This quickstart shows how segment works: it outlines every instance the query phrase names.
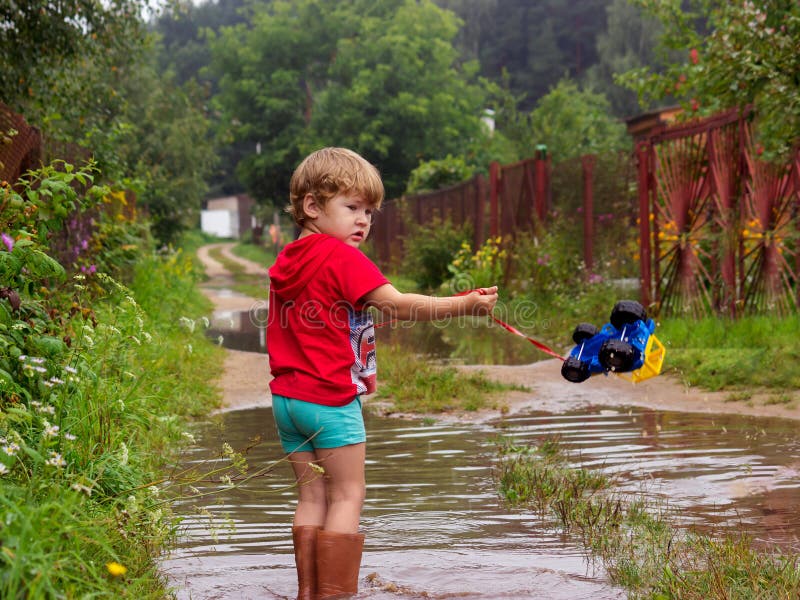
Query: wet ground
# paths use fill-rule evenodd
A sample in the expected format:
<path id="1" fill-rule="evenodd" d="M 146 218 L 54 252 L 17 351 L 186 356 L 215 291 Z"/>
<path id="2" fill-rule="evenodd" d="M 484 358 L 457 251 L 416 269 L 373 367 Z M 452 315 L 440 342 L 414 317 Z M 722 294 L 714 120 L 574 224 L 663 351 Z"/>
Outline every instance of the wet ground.
<path id="1" fill-rule="evenodd" d="M 460 425 L 368 417 L 368 497 L 362 520 L 367 535 L 361 573 L 361 598 L 596 599 L 625 598 L 625 593 L 606 582 L 602 568 L 587 561 L 580 546 L 534 514 L 505 507 L 496 494 L 492 472 L 498 441 L 511 436 L 519 443 L 534 444 L 556 434 L 580 463 L 615 474 L 622 489 L 665 498 L 685 516 L 685 522 L 715 532 L 728 529 L 749 531 L 762 543 L 800 550 L 800 437 L 792 421 L 629 409 L 592 407 L 565 414 L 529 413 L 482 425 Z M 289 466 L 280 462 L 268 476 L 257 478 L 245 488 L 178 502 L 175 510 L 185 515 L 181 544 L 164 566 L 178 588 L 178 597 L 200 599 L 293 598 L 297 586 L 289 531 L 295 499 Z M 280 459 L 269 407 L 224 413 L 198 431 L 198 445 L 186 459 L 200 470 L 212 469 L 224 441 L 239 449 L 258 436 L 264 440 L 247 455 L 251 471 Z"/>
<path id="2" fill-rule="evenodd" d="M 609 378 L 567 388 L 553 365 L 537 362 L 537 350 L 494 327 L 478 330 L 417 324 L 414 328 L 377 331 L 382 344 L 391 336 L 412 347 L 422 347 L 438 358 L 466 364 L 527 365 L 494 367 L 492 374 L 505 381 L 532 385 L 506 419 L 472 423 L 390 419 L 368 415 L 368 497 L 362 521 L 366 539 L 359 597 L 380 600 L 403 598 L 534 599 L 625 599 L 625 592 L 607 583 L 601 567 L 588 561 L 581 546 L 533 513 L 506 508 L 496 494 L 492 473 L 499 441 L 511 436 L 519 443 L 534 443 L 555 435 L 574 453 L 576 463 L 613 473 L 622 489 L 663 498 L 680 510 L 686 524 L 712 532 L 731 530 L 751 532 L 761 545 L 800 550 L 800 439 L 795 420 L 721 413 L 768 410 L 774 407 L 746 406 L 691 393 L 671 381 L 639 384 L 634 395 L 628 383 Z M 228 409 L 197 428 L 197 445 L 184 459 L 203 473 L 217 466 L 223 441 L 239 450 L 262 438 L 248 453 L 249 472 L 272 466 L 268 476 L 255 478 L 248 486 L 203 497 L 186 497 L 174 506 L 184 518 L 179 546 L 162 564 L 180 599 L 295 598 L 296 586 L 290 531 L 295 496 L 290 469 L 281 459 L 265 392 L 266 346 L 260 309 L 264 303 L 228 292 L 223 267 L 205 259 L 217 310 L 209 336 L 230 348 L 223 385 L 224 401 Z M 700 413 L 659 410 L 679 406 Z M 219 490 L 209 483 L 198 492 Z M 638 406 L 623 406 L 637 398 Z"/>

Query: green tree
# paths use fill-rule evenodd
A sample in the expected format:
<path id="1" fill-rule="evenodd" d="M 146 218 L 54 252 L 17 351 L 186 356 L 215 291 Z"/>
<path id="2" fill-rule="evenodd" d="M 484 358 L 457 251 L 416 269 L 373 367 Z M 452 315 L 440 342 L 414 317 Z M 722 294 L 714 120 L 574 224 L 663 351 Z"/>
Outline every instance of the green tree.
<path id="1" fill-rule="evenodd" d="M 624 124 L 612 116 L 608 100 L 602 95 L 589 90 L 581 90 L 576 82 L 565 77 L 542 98 L 530 115 L 530 140 L 537 144 L 545 144 L 554 161 L 557 162 L 583 155 L 624 150 L 630 148 L 630 140 Z"/>
<path id="2" fill-rule="evenodd" d="M 152 29 L 160 35 L 162 42 L 159 53 L 158 62 L 160 72 L 174 71 L 176 83 L 182 85 L 195 80 L 207 96 L 207 103 L 218 90 L 218 79 L 216 73 L 208 68 L 212 60 L 212 54 L 207 32 L 217 32 L 223 27 L 244 23 L 247 19 L 246 0 L 227 0 L 223 2 L 180 3 L 165 11 L 152 23 Z M 217 115 L 211 111 L 208 115 L 212 122 L 212 129 L 221 133 L 217 138 L 211 137 L 218 142 L 213 151 L 216 158 L 216 166 L 209 177 L 207 195 L 231 195 L 244 192 L 245 188 L 236 176 L 236 165 L 242 157 L 252 152 L 252 144 L 234 141 L 227 135 L 226 128 L 219 125 Z"/>
<path id="3" fill-rule="evenodd" d="M 657 65 L 655 50 L 663 29 L 661 23 L 653 17 L 644 14 L 641 8 L 632 4 L 629 0 L 614 0 L 606 8 L 607 29 L 596 37 L 598 62 L 589 68 L 583 81 L 591 88 L 606 95 L 615 114 L 621 117 L 635 115 L 640 109 L 636 93 L 614 82 L 614 74 L 620 74 L 638 68 Z"/>
<path id="4" fill-rule="evenodd" d="M 384 178 L 389 196 L 402 194 L 409 174 L 421 161 L 463 152 L 466 143 L 483 134 L 479 120 L 487 98 L 484 88 L 477 83 L 475 63 L 459 68 L 452 41 L 459 27 L 456 17 L 426 0 L 419 2 L 408 0 L 354 1 L 333 3 L 320 0 L 255 3 L 249 23 L 225 28 L 211 38 L 212 70 L 219 76 L 220 92 L 215 101 L 222 116 L 221 127 L 230 142 L 244 143 L 249 150 L 238 163 L 238 175 L 258 201 L 280 203 L 285 199 L 291 172 L 305 153 L 324 144 L 352 147 L 378 166 Z"/>
<path id="5" fill-rule="evenodd" d="M 583 0 L 579 2 L 567 2 L 555 0 L 437 0 L 439 4 L 452 9 L 466 22 L 459 40 L 459 46 L 478 58 L 481 64 L 481 74 L 499 84 L 504 72 L 508 74 L 511 93 L 519 99 L 521 110 L 530 110 L 540 98 L 565 75 L 578 79 L 597 59 L 595 39 L 605 28 L 605 6 L 612 0 Z"/>
<path id="6" fill-rule="evenodd" d="M 127 129 L 120 138 L 119 151 L 127 175 L 137 190 L 137 202 L 149 217 L 153 234 L 162 243 L 174 242 L 181 230 L 198 225 L 198 212 L 207 188 L 207 178 L 214 164 L 214 156 L 208 121 L 202 110 L 204 95 L 199 87 L 191 80 L 181 87 L 171 72 L 159 74 L 155 65 L 156 55 L 152 54 L 149 61 L 141 66 L 127 82 L 125 120 L 136 125 Z"/>
<path id="7" fill-rule="evenodd" d="M 335 33 L 353 31 L 354 24 L 336 16 L 342 11 L 333 4 L 318 0 L 301 0 L 296 2 L 254 3 L 247 23 L 221 28 L 218 34 L 208 34 L 213 57 L 209 69 L 218 78 L 220 91 L 213 102 L 220 115 L 217 135 L 221 143 L 236 144 L 243 148 L 237 167 L 238 178 L 258 202 L 279 202 L 285 200 L 292 171 L 301 158 L 300 146 L 306 134 L 316 92 L 325 85 L 327 67 L 335 48 Z"/>
<path id="8" fill-rule="evenodd" d="M 162 241 L 168 241 L 179 228 L 189 224 L 201 201 L 212 153 L 205 141 L 207 126 L 198 89 L 181 89 L 168 74 L 162 77 L 155 74 L 155 41 L 147 35 L 140 14 L 151 5 L 150 0 L 69 0 L 56 2 L 36 1 L 0 4 L 0 58 L 3 99 L 45 133 L 45 159 L 63 158 L 76 163 L 92 155 L 105 181 L 115 181 L 137 190 L 139 202 L 153 219 L 154 231 Z"/>
<path id="9" fill-rule="evenodd" d="M 311 126 L 314 143 L 339 143 L 357 149 L 380 168 L 389 197 L 403 193 L 410 172 L 422 161 L 443 158 L 449 154 L 464 154 L 467 146 L 485 134 L 480 119 L 488 99 L 486 90 L 477 80 L 477 64 L 473 63 L 457 66 L 458 55 L 452 44 L 460 23 L 452 13 L 440 9 L 430 1 L 405 1 L 385 16 L 362 18 L 357 35 L 339 39 L 335 58 L 330 67 L 330 82 L 319 96 Z"/>
<path id="10" fill-rule="evenodd" d="M 674 0 L 634 0 L 663 24 L 662 50 L 680 53 L 680 60 L 670 62 L 662 72 L 646 67 L 629 71 L 619 78 L 621 82 L 637 92 L 644 106 L 671 94 L 679 99 L 690 116 L 710 114 L 723 109 L 753 107 L 757 118 L 757 133 L 768 155 L 776 156 L 783 155 L 800 140 L 800 4 L 795 0 L 751 0 L 733 3 L 725 0 L 693 0 L 685 4 Z"/>
<path id="11" fill-rule="evenodd" d="M 141 39 L 140 15 L 142 10 L 150 4 L 149 0 L 115 0 L 104 2 L 97 0 L 62 0 L 56 3 L 49 0 L 27 0 L 23 2 L 0 2 L 0 91 L 4 100 L 15 108 L 27 105 L 30 97 L 47 90 L 46 83 L 52 80 L 59 68 L 82 57 L 103 53 L 110 49 L 135 46 Z"/>

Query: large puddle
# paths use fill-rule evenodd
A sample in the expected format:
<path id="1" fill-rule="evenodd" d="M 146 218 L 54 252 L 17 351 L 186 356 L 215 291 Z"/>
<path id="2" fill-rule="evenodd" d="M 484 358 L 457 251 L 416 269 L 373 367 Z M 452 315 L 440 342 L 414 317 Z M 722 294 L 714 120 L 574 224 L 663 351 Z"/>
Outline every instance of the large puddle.
<path id="1" fill-rule="evenodd" d="M 495 491 L 491 473 L 499 438 L 511 436 L 518 442 L 536 444 L 546 436 L 558 436 L 580 463 L 616 474 L 623 489 L 665 497 L 691 524 L 714 531 L 729 529 L 750 531 L 761 543 L 798 549 L 800 529 L 800 437 L 793 422 L 751 418 L 597 407 L 567 414 L 523 413 L 493 424 L 461 426 L 367 416 L 368 446 L 368 495 L 362 521 L 366 539 L 359 597 L 380 599 L 399 598 L 548 599 L 624 599 L 625 593 L 606 582 L 601 568 L 587 561 L 580 546 L 534 514 L 503 507 Z M 268 476 L 256 478 L 245 487 L 176 503 L 175 510 L 184 516 L 180 545 L 163 566 L 176 586 L 178 598 L 207 599 L 294 598 L 296 586 L 290 531 L 295 496 L 289 466 L 280 462 Z M 224 441 L 241 450 L 258 436 L 264 440 L 247 454 L 251 472 L 281 459 L 269 408 L 223 413 L 197 431 L 197 444 L 185 461 L 204 472 L 214 467 Z M 202 493 L 217 488 L 197 486 Z"/>
<path id="2" fill-rule="evenodd" d="M 513 365 L 526 364 L 549 357 L 521 341 L 494 323 L 487 323 L 486 319 L 463 319 L 453 322 L 417 322 L 412 326 L 402 323 L 376 328 L 378 342 L 382 347 L 395 342 L 409 348 L 424 348 L 427 355 L 444 362 L 456 362 L 464 364 L 494 364 Z M 263 353 L 267 353 L 267 343 L 265 333 L 267 315 L 262 303 L 258 303 L 249 311 L 220 311 L 214 314 L 206 334 L 212 340 L 222 340 L 222 345 L 230 349 Z M 564 338 L 564 353 L 571 348 L 571 340 Z M 543 324 L 537 326 L 541 332 Z"/>

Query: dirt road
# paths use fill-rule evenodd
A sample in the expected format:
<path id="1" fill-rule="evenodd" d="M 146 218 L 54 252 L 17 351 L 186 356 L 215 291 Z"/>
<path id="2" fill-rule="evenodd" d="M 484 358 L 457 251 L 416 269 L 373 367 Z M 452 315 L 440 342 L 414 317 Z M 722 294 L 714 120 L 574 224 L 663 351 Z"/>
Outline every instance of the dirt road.
<path id="1" fill-rule="evenodd" d="M 768 404 L 771 393 L 757 393 L 747 402 L 730 402 L 726 392 L 708 392 L 684 385 L 674 377 L 663 375 L 635 384 L 616 376 L 596 376 L 581 384 L 571 384 L 560 376 L 560 360 L 552 359 L 521 366 L 474 366 L 460 367 L 466 370 L 482 370 L 491 378 L 503 382 L 524 385 L 528 390 L 507 393 L 499 403 L 510 414 L 524 410 L 542 410 L 552 412 L 562 412 L 589 405 L 618 406 L 639 406 L 660 409 L 720 414 L 727 413 L 800 419 L 800 408 L 797 401 L 786 404 Z M 224 373 L 219 383 L 223 396 L 223 410 L 234 410 L 248 407 L 269 405 L 271 401 L 268 389 L 268 357 L 263 354 L 227 350 Z M 218 246 L 224 256 L 241 264 L 249 273 L 266 276 L 267 268 L 237 257 L 230 252 L 233 242 L 201 247 L 197 255 L 205 265 L 209 280 L 203 284 L 203 291 L 214 304 L 217 311 L 247 310 L 266 301 L 266 287 L 264 298 L 253 298 L 229 293 L 231 277 L 222 264 L 214 260 L 208 252 Z M 489 410 L 478 413 L 435 415 L 443 420 L 481 421 L 498 417 L 501 410 Z"/>

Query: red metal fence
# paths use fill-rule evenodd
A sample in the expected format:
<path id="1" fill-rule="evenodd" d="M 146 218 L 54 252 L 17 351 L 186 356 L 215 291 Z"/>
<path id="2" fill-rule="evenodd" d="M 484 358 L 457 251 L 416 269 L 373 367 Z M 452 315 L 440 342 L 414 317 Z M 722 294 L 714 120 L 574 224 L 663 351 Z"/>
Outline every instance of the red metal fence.
<path id="1" fill-rule="evenodd" d="M 553 165 L 543 149 L 535 156 L 510 165 L 490 164 L 488 178 L 478 175 L 470 180 L 446 189 L 387 201 L 376 217 L 371 236 L 377 262 L 384 268 L 397 268 L 402 264 L 405 240 L 417 225 L 431 225 L 437 219 L 448 220 L 457 227 L 468 223 L 473 231 L 472 245 L 475 250 L 490 236 L 500 236 L 506 245 L 521 236 L 542 236 L 549 227 L 557 225 L 563 230 L 568 230 L 575 247 L 575 252 L 582 256 L 587 275 L 591 276 L 596 259 L 622 253 L 636 247 L 635 166 L 629 153 L 598 156 L 587 156 Z"/>
<path id="2" fill-rule="evenodd" d="M 800 150 L 794 153 L 788 164 L 775 165 L 759 159 L 760 149 L 753 140 L 750 115 L 733 111 L 702 121 L 658 130 L 638 143 L 641 280 L 642 301 L 659 314 L 698 316 L 717 314 L 733 317 L 743 314 L 786 314 L 798 309 L 798 275 L 800 268 L 798 245 L 800 197 Z"/>
<path id="3" fill-rule="evenodd" d="M 551 199 L 550 184 L 551 166 L 549 160 L 542 151 L 538 156 L 508 165 L 490 164 L 488 179 L 480 174 L 465 182 L 441 190 L 389 200 L 375 218 L 375 223 L 371 234 L 378 261 L 384 267 L 397 266 L 402 262 L 405 238 L 416 225 L 430 225 L 435 219 L 448 220 L 456 226 L 470 224 L 473 234 L 473 248 L 477 249 L 489 236 L 499 236 L 510 241 L 521 233 L 532 233 L 546 221 Z"/>

